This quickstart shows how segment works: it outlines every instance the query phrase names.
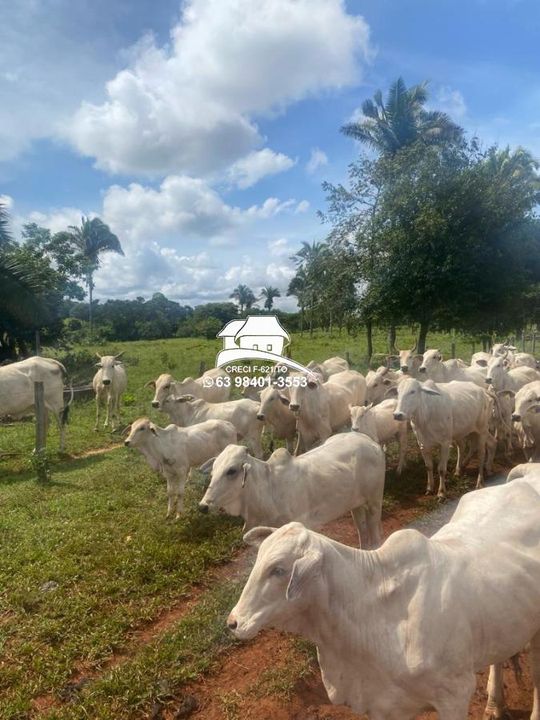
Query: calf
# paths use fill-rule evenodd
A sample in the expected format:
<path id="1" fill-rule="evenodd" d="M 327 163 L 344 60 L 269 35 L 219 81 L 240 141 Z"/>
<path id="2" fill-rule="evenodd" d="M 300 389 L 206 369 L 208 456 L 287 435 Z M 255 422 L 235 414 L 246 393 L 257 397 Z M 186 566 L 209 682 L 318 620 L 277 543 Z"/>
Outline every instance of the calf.
<path id="1" fill-rule="evenodd" d="M 284 393 L 273 386 L 269 386 L 260 392 L 260 403 L 257 414 L 257 419 L 265 424 L 271 432 L 273 437 L 277 439 L 286 441 L 288 450 L 292 450 L 294 441 L 296 437 L 296 416 L 289 410 L 289 401 Z"/>
<path id="2" fill-rule="evenodd" d="M 443 499 L 446 495 L 446 478 L 449 450 L 454 441 L 458 446 L 458 456 L 455 476 L 461 475 L 465 439 L 472 435 L 476 436 L 479 468 L 477 482 L 477 488 L 482 487 L 484 482 L 484 465 L 486 446 L 489 435 L 488 425 L 492 410 L 492 401 L 484 391 L 473 383 L 456 381 L 437 385 L 431 381 L 422 384 L 411 378 L 402 381 L 396 390 L 398 400 L 394 418 L 403 422 L 409 420 L 418 442 L 427 471 L 427 493 L 434 493 L 433 459 L 432 454 L 435 447 L 440 445 L 438 497 Z"/>
<path id="3" fill-rule="evenodd" d="M 378 444 L 365 435 L 356 433 L 343 433 L 330 438 L 322 445 L 299 457 L 292 456 L 283 448 L 276 450 L 266 462 L 250 457 L 245 447 L 230 445 L 214 462 L 210 484 L 200 504 L 200 509 L 205 512 L 210 508 L 222 508 L 230 514 L 243 516 L 246 530 L 261 524 L 281 525 L 295 518 L 316 529 L 350 511 L 357 528 L 361 546 L 377 546 L 380 542 L 380 527 L 385 470 L 384 454 Z"/>
<path id="4" fill-rule="evenodd" d="M 214 368 L 204 373 L 200 378 L 195 379 L 188 377 L 181 381 L 175 381 L 170 374 L 162 374 L 155 380 L 150 380 L 144 387 L 153 387 L 155 392 L 151 407 L 162 410 L 163 401 L 170 396 L 178 396 L 186 394 L 212 402 L 221 402 L 227 400 L 230 395 L 230 379 L 226 372 L 219 368 Z"/>
<path id="5" fill-rule="evenodd" d="M 443 357 L 439 350 L 430 349 L 424 353 L 422 363 L 419 368 L 419 378 L 432 380 L 437 383 L 445 383 L 456 380 L 468 382 L 473 382 L 480 387 L 485 387 L 485 370 L 481 367 L 468 367 L 460 359 L 451 359 L 443 362 Z"/>
<path id="6" fill-rule="evenodd" d="M 182 428 L 172 424 L 163 429 L 146 418 L 140 418 L 132 424 L 129 435 L 124 442 L 125 446 L 139 449 L 152 469 L 164 476 L 167 482 L 168 508 L 166 517 L 170 519 L 174 514 L 177 520 L 183 510 L 183 503 L 185 484 L 191 468 L 201 465 L 220 452 L 228 445 L 236 441 L 236 430 L 232 424 L 219 420 L 209 420 L 192 427 Z"/>
<path id="7" fill-rule="evenodd" d="M 405 375 L 391 370 L 385 366 L 381 366 L 375 371 L 369 370 L 366 376 L 366 402 L 375 405 L 381 402 L 385 399 L 386 393 L 389 388 L 398 384 Z"/>
<path id="8" fill-rule="evenodd" d="M 540 719 L 540 474 L 463 496 L 450 522 L 429 539 L 412 529 L 395 531 L 377 551 L 356 550 L 314 532 L 295 522 L 279 528 L 256 527 L 245 535 L 245 543 L 259 545 L 258 556 L 240 597 L 226 623 L 238 639 L 251 640 L 265 627 L 301 634 L 315 644 L 323 682 L 332 703 L 348 705 L 357 714 L 376 720 L 412 720 L 425 710 L 435 710 L 440 720 L 465 720 L 476 685 L 475 672 L 509 659 L 529 644 L 534 696 L 531 720 Z M 486 717 L 503 717 L 505 711 L 501 688 L 490 682 Z"/>
<path id="9" fill-rule="evenodd" d="M 118 421 L 120 416 L 120 405 L 121 397 L 127 387 L 127 376 L 124 368 L 119 359 L 123 354 L 122 352 L 115 356 L 101 356 L 96 353 L 100 361 L 95 365 L 99 368 L 94 377 L 92 383 L 96 398 L 96 411 L 95 430 L 98 430 L 101 401 L 105 399 L 106 409 L 106 414 L 104 427 L 108 427 L 110 421 L 113 432 L 116 426 L 115 421 Z"/>
<path id="10" fill-rule="evenodd" d="M 294 385 L 290 388 L 289 394 L 290 398 L 289 408 L 297 417 L 298 440 L 295 452 L 297 455 L 302 450 L 309 450 L 318 442 L 323 442 L 333 433 L 348 425 L 350 421 L 350 415 L 348 407 L 352 399 L 352 394 L 348 389 L 333 383 L 323 383 L 317 378 L 310 376 L 302 379 L 302 384 Z M 283 401 L 287 402 L 287 398 L 283 395 Z"/>
<path id="11" fill-rule="evenodd" d="M 263 428 L 263 423 L 257 419 L 259 403 L 248 399 L 242 399 L 217 403 L 210 403 L 201 399 L 195 399 L 191 394 L 178 397 L 170 396 L 163 401 L 162 409 L 170 418 L 172 422 L 180 426 L 191 426 L 209 419 L 224 420 L 233 424 L 236 429 L 238 439 L 243 439 L 256 457 L 262 457 L 261 435 Z"/>
<path id="12" fill-rule="evenodd" d="M 394 419 L 397 402 L 394 398 L 386 400 L 375 406 L 371 405 L 366 407 L 350 406 L 352 425 L 352 430 L 357 432 L 364 433 L 383 446 L 392 440 L 397 439 L 399 443 L 399 457 L 396 472 L 399 477 L 404 466 L 407 449 L 408 431 L 408 424 Z"/>

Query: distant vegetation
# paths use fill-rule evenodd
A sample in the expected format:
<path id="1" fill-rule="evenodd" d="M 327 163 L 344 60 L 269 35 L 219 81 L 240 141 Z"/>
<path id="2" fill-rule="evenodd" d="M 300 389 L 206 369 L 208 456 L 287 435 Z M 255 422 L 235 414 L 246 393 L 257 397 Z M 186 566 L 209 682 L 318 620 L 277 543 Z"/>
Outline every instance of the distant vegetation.
<path id="1" fill-rule="evenodd" d="M 342 132 L 360 143 L 360 153 L 343 184 L 324 183 L 328 208 L 320 217 L 329 226 L 326 241 L 304 242 L 293 257 L 297 270 L 287 288 L 237 286 L 229 296 L 234 302 L 209 303 L 195 308 L 169 300 L 160 292 L 147 299 L 83 302 L 86 290 L 92 300 L 93 278 L 103 252 L 123 253 L 120 241 L 100 219 L 81 218 L 81 225 L 55 234 L 33 223 L 24 226 L 19 243 L 9 234 L 7 208 L 0 205 L 0 360 L 30 353 L 36 330 L 40 330 L 43 344 L 81 343 L 190 337 L 214 338 L 225 322 L 249 313 L 274 311 L 274 300 L 284 295 L 296 297 L 299 313 L 277 313 L 290 331 L 366 332 L 367 356 L 373 355 L 373 329 L 384 328 L 388 331 L 387 351 L 394 351 L 397 327 L 415 328 L 419 352 L 423 352 L 428 332 L 451 331 L 488 341 L 492 336 L 518 332 L 540 321 L 540 220 L 536 212 L 540 199 L 538 164 L 524 148 L 483 147 L 478 138 L 467 139 L 463 130 L 442 112 L 426 110 L 428 95 L 425 83 L 407 88 L 401 77 L 389 89 L 385 98 L 380 90 L 362 104 L 363 117 L 342 127 Z"/>

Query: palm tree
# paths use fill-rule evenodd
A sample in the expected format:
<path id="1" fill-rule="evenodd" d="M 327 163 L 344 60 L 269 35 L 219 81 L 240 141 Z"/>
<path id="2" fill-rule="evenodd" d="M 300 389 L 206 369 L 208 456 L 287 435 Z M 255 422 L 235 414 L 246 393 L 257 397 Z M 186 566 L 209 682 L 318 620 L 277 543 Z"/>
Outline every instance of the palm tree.
<path id="1" fill-rule="evenodd" d="M 7 210 L 7 206 L 0 199 L 0 249 L 7 247 L 12 241 L 12 238 L 9 229 L 9 218 Z"/>
<path id="2" fill-rule="evenodd" d="M 100 265 L 100 255 L 105 252 L 115 252 L 123 256 L 124 254 L 118 237 L 110 231 L 109 227 L 100 219 L 96 217 L 91 220 L 83 215 L 80 227 L 69 226 L 68 231 L 71 242 L 81 255 L 83 268 L 89 296 L 89 315 L 90 335 L 92 334 L 93 314 L 92 302 L 94 285 L 93 280 L 93 275 Z"/>
<path id="3" fill-rule="evenodd" d="M 261 299 L 265 297 L 264 308 L 271 312 L 273 305 L 274 299 L 281 296 L 280 290 L 276 288 L 271 286 L 261 288 Z"/>
<path id="4" fill-rule="evenodd" d="M 309 314 L 310 336 L 313 336 L 313 320 L 314 310 L 316 303 L 316 290 L 320 292 L 326 274 L 326 263 L 329 253 L 329 246 L 323 242 L 313 242 L 311 245 L 303 240 L 301 249 L 291 257 L 297 266 L 297 276 L 301 273 L 302 277 L 303 297 L 308 300 L 310 313 Z M 289 294 L 296 294 L 296 292 L 291 292 L 293 281 L 289 287 Z"/>
<path id="5" fill-rule="evenodd" d="M 439 111 L 429 111 L 424 108 L 428 98 L 426 82 L 407 88 L 401 76 L 391 85 L 385 103 L 381 90 L 377 90 L 372 99 L 367 99 L 362 103 L 363 120 L 346 124 L 341 129 L 344 134 L 370 146 L 382 155 L 393 155 L 404 147 L 420 140 L 426 143 L 440 145 L 459 141 L 463 135 L 463 130 L 451 120 L 447 114 Z"/>
<path id="6" fill-rule="evenodd" d="M 256 302 L 256 298 L 251 288 L 243 284 L 239 284 L 233 291 L 229 297 L 235 299 L 238 303 L 240 307 L 240 314 L 242 314 L 250 309 Z"/>

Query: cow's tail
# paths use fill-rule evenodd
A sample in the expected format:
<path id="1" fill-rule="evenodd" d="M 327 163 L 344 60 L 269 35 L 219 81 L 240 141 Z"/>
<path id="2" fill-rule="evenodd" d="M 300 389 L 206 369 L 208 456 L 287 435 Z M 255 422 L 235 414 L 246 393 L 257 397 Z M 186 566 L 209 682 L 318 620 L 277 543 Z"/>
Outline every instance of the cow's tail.
<path id="1" fill-rule="evenodd" d="M 69 410 L 74 398 L 74 394 L 73 383 L 70 386 L 70 397 L 68 401 L 64 406 L 61 417 L 61 421 L 63 425 L 67 424 L 69 421 Z"/>

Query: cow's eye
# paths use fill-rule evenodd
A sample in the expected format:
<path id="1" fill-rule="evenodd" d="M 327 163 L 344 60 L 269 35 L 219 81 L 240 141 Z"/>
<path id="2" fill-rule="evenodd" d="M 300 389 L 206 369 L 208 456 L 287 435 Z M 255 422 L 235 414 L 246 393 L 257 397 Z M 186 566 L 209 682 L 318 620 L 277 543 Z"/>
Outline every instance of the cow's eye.
<path id="1" fill-rule="evenodd" d="M 237 473 L 236 469 L 234 467 L 232 467 L 228 469 L 226 473 L 229 476 L 231 476 Z"/>
<path id="2" fill-rule="evenodd" d="M 415 394 L 415 392 L 417 391 L 413 390 L 408 394 Z"/>
<path id="3" fill-rule="evenodd" d="M 170 388 L 170 384 L 168 384 L 164 386 L 164 389 L 168 389 Z"/>
<path id="4" fill-rule="evenodd" d="M 273 576 L 280 577 L 285 575 L 286 571 L 283 567 L 279 566 L 274 566 L 270 571 L 270 575 Z"/>
<path id="5" fill-rule="evenodd" d="M 136 430 L 139 431 L 141 431 L 145 429 L 144 427 L 140 427 Z"/>

